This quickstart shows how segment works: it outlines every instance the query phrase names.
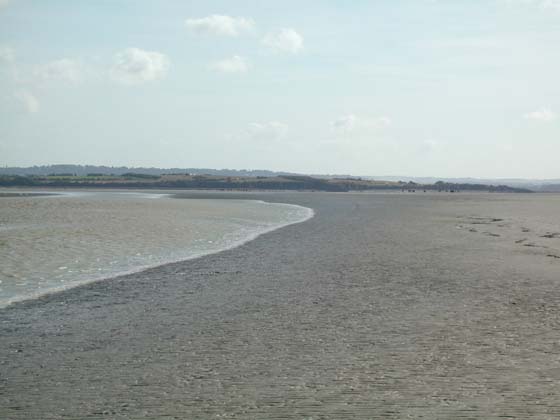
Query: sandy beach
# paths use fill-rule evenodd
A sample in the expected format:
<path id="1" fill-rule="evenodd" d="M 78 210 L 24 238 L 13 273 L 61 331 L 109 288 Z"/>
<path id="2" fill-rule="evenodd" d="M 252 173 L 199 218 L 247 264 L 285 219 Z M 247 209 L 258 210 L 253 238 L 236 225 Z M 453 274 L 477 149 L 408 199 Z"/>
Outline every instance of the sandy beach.
<path id="1" fill-rule="evenodd" d="M 130 418 L 185 419 L 501 419 L 560 419 L 560 222 L 560 195 L 520 194 L 478 194 L 228 193 L 182 193 L 183 197 L 247 198 L 305 206 L 316 210 L 315 218 L 276 230 L 231 250 L 79 287 L 0 309 L 0 419 L 107 419 Z"/>

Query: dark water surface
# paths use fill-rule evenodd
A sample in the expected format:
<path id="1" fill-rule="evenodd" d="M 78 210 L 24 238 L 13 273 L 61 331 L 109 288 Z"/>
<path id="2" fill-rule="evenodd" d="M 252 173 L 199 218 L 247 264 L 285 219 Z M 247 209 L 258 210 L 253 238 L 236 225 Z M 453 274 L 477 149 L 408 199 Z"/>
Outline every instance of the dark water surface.
<path id="1" fill-rule="evenodd" d="M 314 219 L 270 232 L 236 249 L 80 287 L 0 310 L 0 419 L 109 418 L 207 419 L 224 418 L 249 419 L 458 419 L 559 419 L 560 411 L 560 195 L 469 195 L 277 193 L 273 194 L 215 194 L 216 198 L 254 198 L 302 205 L 316 210 Z M 201 193 L 188 196 L 209 198 L 215 195 Z"/>

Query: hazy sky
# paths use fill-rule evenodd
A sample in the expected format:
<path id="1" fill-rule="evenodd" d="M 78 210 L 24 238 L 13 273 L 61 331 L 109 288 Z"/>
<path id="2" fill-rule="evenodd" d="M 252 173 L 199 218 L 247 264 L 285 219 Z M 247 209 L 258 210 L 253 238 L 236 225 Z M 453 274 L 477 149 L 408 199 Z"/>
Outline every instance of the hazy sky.
<path id="1" fill-rule="evenodd" d="M 560 178 L 560 0 L 379 0 L 269 1 L 199 0 L 0 0 L 0 166 L 66 163 L 141 166 L 273 169 L 309 173 L 346 173 L 358 175 L 462 176 Z"/>

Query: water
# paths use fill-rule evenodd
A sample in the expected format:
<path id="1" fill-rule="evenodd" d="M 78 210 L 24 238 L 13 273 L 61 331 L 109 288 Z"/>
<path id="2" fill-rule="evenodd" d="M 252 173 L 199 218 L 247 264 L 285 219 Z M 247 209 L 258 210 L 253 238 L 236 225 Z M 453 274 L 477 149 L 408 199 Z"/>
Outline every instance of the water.
<path id="1" fill-rule="evenodd" d="M 287 204 L 272 204 L 259 201 L 236 200 L 174 199 L 165 194 L 101 192 L 81 192 L 39 197 L 0 197 L 0 307 L 16 301 L 89 282 L 170 262 L 192 258 L 236 246 L 265 232 L 310 218 L 311 209 Z"/>

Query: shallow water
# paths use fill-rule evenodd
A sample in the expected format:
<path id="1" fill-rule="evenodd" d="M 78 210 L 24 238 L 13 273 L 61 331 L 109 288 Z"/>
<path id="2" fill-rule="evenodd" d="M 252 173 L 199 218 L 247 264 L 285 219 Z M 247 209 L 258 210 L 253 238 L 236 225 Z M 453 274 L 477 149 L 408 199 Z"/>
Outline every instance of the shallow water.
<path id="1" fill-rule="evenodd" d="M 309 218 L 310 210 L 302 207 L 245 200 L 176 200 L 164 194 L 110 192 L 77 192 L 54 196 L 16 197 L 0 197 L 0 306 L 16 301 L 84 283 L 174 261 L 192 258 L 230 248 L 253 238 L 264 232 Z"/>

